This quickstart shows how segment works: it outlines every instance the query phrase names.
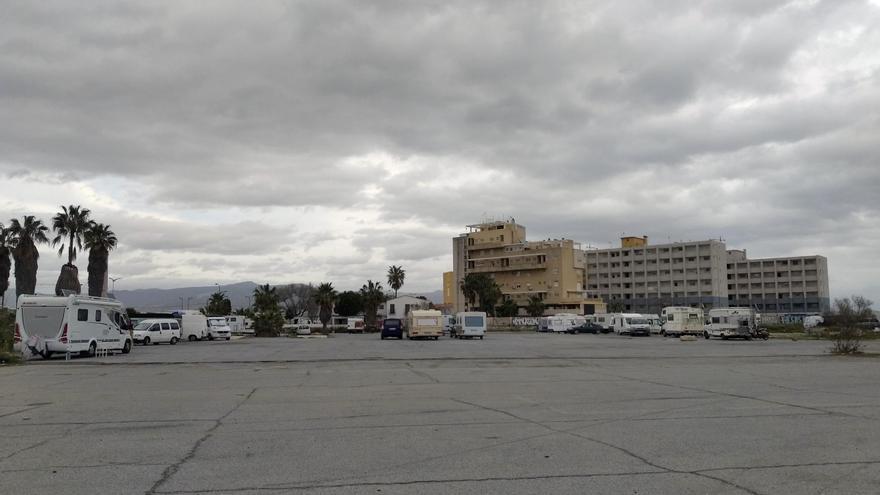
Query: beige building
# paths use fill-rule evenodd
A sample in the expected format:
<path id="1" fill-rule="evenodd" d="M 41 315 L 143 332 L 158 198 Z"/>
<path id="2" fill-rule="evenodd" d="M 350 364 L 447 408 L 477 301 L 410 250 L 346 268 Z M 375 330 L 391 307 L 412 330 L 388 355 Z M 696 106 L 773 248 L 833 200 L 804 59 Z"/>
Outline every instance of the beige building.
<path id="1" fill-rule="evenodd" d="M 752 306 L 765 313 L 821 313 L 830 309 L 830 296 L 827 258 L 819 255 L 777 258 L 748 259 L 745 250 L 729 250 L 728 254 L 727 273 L 727 287 L 730 306 Z"/>
<path id="2" fill-rule="evenodd" d="M 542 299 L 548 314 L 565 312 L 587 314 L 606 311 L 602 300 L 588 297 L 585 288 L 585 278 L 584 255 L 579 244 L 569 239 L 551 239 L 540 241 L 526 241 L 526 227 L 517 224 L 512 220 L 488 222 L 467 226 L 468 231 L 453 239 L 453 272 L 454 294 L 452 302 L 456 312 L 470 309 L 460 286 L 466 275 L 474 273 L 484 273 L 492 277 L 499 286 L 505 299 L 513 300 L 521 308 L 526 306 L 531 295 Z"/>
<path id="3" fill-rule="evenodd" d="M 443 306 L 454 307 L 455 290 L 454 275 L 453 270 L 448 272 L 444 272 L 442 277 L 443 297 Z"/>

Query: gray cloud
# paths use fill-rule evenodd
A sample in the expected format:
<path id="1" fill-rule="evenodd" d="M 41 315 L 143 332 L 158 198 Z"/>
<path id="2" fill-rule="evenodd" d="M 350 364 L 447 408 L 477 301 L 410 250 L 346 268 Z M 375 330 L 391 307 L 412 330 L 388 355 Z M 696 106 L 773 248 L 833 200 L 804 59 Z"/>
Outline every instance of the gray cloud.
<path id="1" fill-rule="evenodd" d="M 565 236 L 603 245 L 625 231 L 665 239 L 725 236 L 733 245 L 785 255 L 810 246 L 843 258 L 831 264 L 848 274 L 841 246 L 850 243 L 863 250 L 878 226 L 876 135 L 880 135 L 880 36 L 877 4 L 856 0 L 797 2 L 785 0 L 632 2 L 385 2 L 368 6 L 337 0 L 299 4 L 153 2 L 136 6 L 94 1 L 87 5 L 22 2 L 6 5 L 0 24 L 0 109 L 10 122 L 0 133 L 0 175 L 41 178 L 126 181 L 143 192 L 146 204 L 184 212 L 247 212 L 256 222 L 161 220 L 139 211 L 112 218 L 126 249 L 153 254 L 154 266 L 169 266 L 170 254 L 196 253 L 185 260 L 195 266 L 218 267 L 215 257 L 250 254 L 267 258 L 261 262 L 239 260 L 226 268 L 237 276 L 267 276 L 280 269 L 336 277 L 350 283 L 405 260 L 433 288 L 432 273 L 448 263 L 450 235 L 485 215 L 515 215 L 536 237 Z M 318 205 L 352 220 L 350 228 L 335 231 L 291 229 L 276 219 L 263 221 L 263 209 L 281 207 L 298 219 Z M 872 273 L 846 280 L 840 291 L 869 287 Z"/>

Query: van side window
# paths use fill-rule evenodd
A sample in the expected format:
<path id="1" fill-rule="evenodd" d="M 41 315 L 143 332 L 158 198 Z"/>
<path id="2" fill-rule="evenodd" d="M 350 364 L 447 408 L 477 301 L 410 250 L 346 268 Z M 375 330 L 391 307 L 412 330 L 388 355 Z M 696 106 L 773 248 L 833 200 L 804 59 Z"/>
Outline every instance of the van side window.
<path id="1" fill-rule="evenodd" d="M 102 313 L 101 310 L 96 310 L 95 313 L 95 320 L 96 322 L 100 322 L 102 317 Z"/>
<path id="2" fill-rule="evenodd" d="M 150 331 L 158 331 L 160 330 L 160 326 L 157 322 L 150 327 Z"/>
<path id="3" fill-rule="evenodd" d="M 179 327 L 178 323 L 174 322 L 171 322 L 170 325 L 172 330 L 179 330 L 180 327 Z"/>
<path id="4" fill-rule="evenodd" d="M 88 321 L 88 310 L 86 309 L 78 309 L 77 314 L 77 321 Z"/>
<path id="5" fill-rule="evenodd" d="M 168 323 L 161 323 L 161 326 L 162 330 L 169 330 L 170 328 L 170 324 Z"/>
<path id="6" fill-rule="evenodd" d="M 667 317 L 667 321 L 674 321 L 674 314 L 670 313 Z"/>

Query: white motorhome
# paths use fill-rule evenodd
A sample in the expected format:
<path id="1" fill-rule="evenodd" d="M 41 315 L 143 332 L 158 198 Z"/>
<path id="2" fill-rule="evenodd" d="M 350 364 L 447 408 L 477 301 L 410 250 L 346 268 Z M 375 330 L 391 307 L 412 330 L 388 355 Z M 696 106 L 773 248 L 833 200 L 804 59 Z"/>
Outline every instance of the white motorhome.
<path id="1" fill-rule="evenodd" d="M 228 325 L 233 334 L 253 334 L 254 332 L 251 320 L 243 315 L 230 315 L 225 317 Z"/>
<path id="2" fill-rule="evenodd" d="M 662 331 L 662 320 L 660 316 L 656 314 L 642 314 L 642 317 L 647 320 L 652 334 L 660 334 Z"/>
<path id="3" fill-rule="evenodd" d="M 156 319 L 145 319 L 139 322 L 133 329 L 132 336 L 135 343 L 146 345 L 164 343 L 168 343 L 175 346 L 180 339 L 180 326 L 178 320 L 171 318 L 160 318 Z"/>
<path id="4" fill-rule="evenodd" d="M 207 336 L 207 317 L 198 311 L 188 310 L 180 313 L 180 338 L 184 340 L 193 341 L 201 340 Z"/>
<path id="5" fill-rule="evenodd" d="M 482 340 L 486 332 L 487 320 L 487 314 L 484 312 L 461 312 L 456 314 L 454 321 L 455 323 L 450 335 L 455 338 L 471 338 L 478 337 Z"/>
<path id="6" fill-rule="evenodd" d="M 352 316 L 347 318 L 347 329 L 349 333 L 357 332 L 360 333 L 365 333 L 365 322 L 363 317 Z"/>
<path id="7" fill-rule="evenodd" d="M 747 307 L 734 307 L 732 308 L 718 308 L 710 309 L 708 315 L 709 323 L 705 326 L 704 336 L 707 340 L 711 337 L 719 337 L 725 340 L 732 338 L 743 338 L 750 341 L 755 335 L 757 329 L 756 314 L 754 309 Z"/>
<path id="8" fill-rule="evenodd" d="M 650 336 L 650 326 L 648 320 L 644 318 L 641 314 L 631 313 L 616 313 L 611 316 L 611 321 L 610 326 L 612 331 L 619 335 L 629 335 L 633 336 L 638 335 Z"/>
<path id="9" fill-rule="evenodd" d="M 603 333 L 609 333 L 611 330 L 611 321 L 613 316 L 612 314 L 598 313 L 590 316 L 591 321 L 601 326 L 603 330 Z"/>
<path id="10" fill-rule="evenodd" d="M 571 333 L 573 328 L 583 324 L 587 321 L 585 317 L 579 315 L 563 313 L 539 318 L 539 324 L 538 331 L 544 332 L 565 333 Z"/>
<path id="11" fill-rule="evenodd" d="M 661 335 L 668 336 L 695 335 L 701 335 L 704 331 L 704 313 L 702 309 L 698 308 L 676 306 L 664 307 L 661 312 L 662 326 Z"/>
<path id="12" fill-rule="evenodd" d="M 821 325 L 824 323 L 824 318 L 819 315 L 810 315 L 805 317 L 804 316 L 803 325 L 803 329 L 811 329 Z"/>
<path id="13" fill-rule="evenodd" d="M 408 314 L 407 323 L 407 333 L 408 339 L 421 338 L 432 338 L 437 341 L 443 332 L 443 325 L 441 312 L 437 310 L 413 310 Z"/>
<path id="14" fill-rule="evenodd" d="M 207 317 L 207 335 L 208 340 L 223 339 L 230 340 L 231 336 L 231 331 L 226 321 L 225 317 Z"/>
<path id="15" fill-rule="evenodd" d="M 132 346 L 132 336 L 126 328 L 123 304 L 113 299 L 79 295 L 57 296 L 22 295 L 18 300 L 14 331 L 14 350 L 22 354 L 26 360 L 38 356 L 48 359 L 54 354 L 80 353 L 82 355 L 95 356 L 98 350 L 115 351 L 129 354 Z"/>

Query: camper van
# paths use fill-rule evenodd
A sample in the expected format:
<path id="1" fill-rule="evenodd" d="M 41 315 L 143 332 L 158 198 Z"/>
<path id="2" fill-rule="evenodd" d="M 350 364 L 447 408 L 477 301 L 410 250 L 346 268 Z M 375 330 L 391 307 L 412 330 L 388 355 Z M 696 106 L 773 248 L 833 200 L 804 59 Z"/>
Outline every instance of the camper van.
<path id="1" fill-rule="evenodd" d="M 228 325 L 233 334 L 253 334 L 254 332 L 251 320 L 243 315 L 230 315 L 225 317 Z"/>
<path id="2" fill-rule="evenodd" d="M 650 328 L 648 320 L 644 318 L 641 314 L 629 313 L 616 313 L 611 316 L 610 326 L 612 331 L 619 335 L 629 335 L 633 336 L 637 335 L 650 336 Z"/>
<path id="3" fill-rule="evenodd" d="M 207 317 L 198 311 L 190 310 L 180 312 L 180 337 L 182 340 L 193 341 L 201 340 L 207 336 Z"/>
<path id="4" fill-rule="evenodd" d="M 663 308 L 661 312 L 662 326 L 661 335 L 666 336 L 695 335 L 699 335 L 703 334 L 704 328 L 704 314 L 702 309 L 698 308 L 672 306 Z"/>
<path id="5" fill-rule="evenodd" d="M 443 324 L 441 311 L 435 310 L 413 310 L 408 314 L 407 321 L 407 335 L 409 339 L 420 338 L 432 338 L 437 341 L 443 332 Z"/>
<path id="6" fill-rule="evenodd" d="M 455 324 L 450 335 L 455 338 L 471 338 L 478 337 L 482 340 L 486 332 L 487 316 L 486 312 L 462 312 L 455 315 Z"/>
<path id="7" fill-rule="evenodd" d="M 207 317 L 207 335 L 208 340 L 223 339 L 230 340 L 231 336 L 231 331 L 226 321 L 225 317 Z"/>
<path id="8" fill-rule="evenodd" d="M 601 313 L 593 314 L 588 317 L 591 321 L 601 326 L 603 329 L 602 333 L 609 333 L 611 330 L 611 320 L 613 315 L 609 314 Z"/>
<path id="9" fill-rule="evenodd" d="M 58 296 L 23 295 L 19 297 L 15 323 L 13 341 L 14 350 L 28 359 L 38 356 L 48 359 L 54 354 L 80 353 L 82 355 L 94 356 L 100 350 L 130 353 L 133 341 L 124 319 L 124 309 L 122 303 L 112 299 L 78 295 Z"/>
<path id="10" fill-rule="evenodd" d="M 707 340 L 711 337 L 719 337 L 725 340 L 732 338 L 743 338 L 750 341 L 756 334 L 757 327 L 755 311 L 751 308 L 745 307 L 735 307 L 733 308 L 715 308 L 709 310 L 708 319 L 708 323 L 705 328 L 704 336 Z"/>
<path id="11" fill-rule="evenodd" d="M 578 326 L 586 323 L 587 319 L 583 316 L 572 314 L 561 313 L 559 314 L 543 317 L 539 319 L 538 331 L 544 332 L 563 333 L 573 333 L 573 329 Z"/>
<path id="12" fill-rule="evenodd" d="M 352 316 L 347 318 L 347 322 L 346 324 L 348 333 L 355 333 L 353 332 L 361 333 L 365 333 L 365 322 L 363 317 Z"/>

